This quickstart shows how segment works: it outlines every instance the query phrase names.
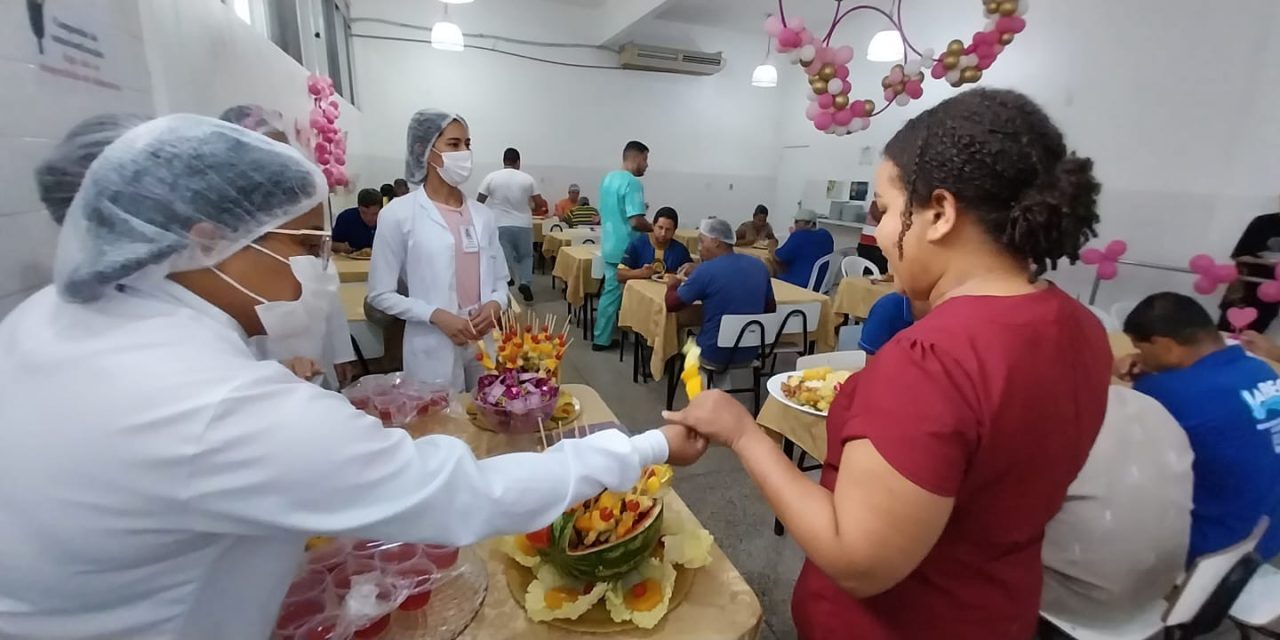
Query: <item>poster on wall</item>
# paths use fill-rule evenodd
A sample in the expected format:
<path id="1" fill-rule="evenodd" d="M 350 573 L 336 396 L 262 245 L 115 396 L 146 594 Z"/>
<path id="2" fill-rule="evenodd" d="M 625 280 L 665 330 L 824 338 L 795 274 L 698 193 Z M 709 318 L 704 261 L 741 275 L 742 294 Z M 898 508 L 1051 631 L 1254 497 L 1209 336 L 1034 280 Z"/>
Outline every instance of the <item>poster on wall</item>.
<path id="1" fill-rule="evenodd" d="M 826 181 L 826 198 L 829 200 L 844 200 L 844 198 L 846 191 L 845 183 L 843 181 L 831 180 Z"/>
<path id="2" fill-rule="evenodd" d="M 26 0 L 26 7 L 38 68 L 43 72 L 84 83 L 104 90 L 120 91 L 121 87 L 117 81 L 121 75 L 118 66 L 121 62 L 113 59 L 103 12 L 103 3 L 68 0 Z"/>
<path id="3" fill-rule="evenodd" d="M 864 181 L 854 181 L 850 183 L 848 199 L 852 201 L 866 201 L 869 190 L 869 183 Z"/>

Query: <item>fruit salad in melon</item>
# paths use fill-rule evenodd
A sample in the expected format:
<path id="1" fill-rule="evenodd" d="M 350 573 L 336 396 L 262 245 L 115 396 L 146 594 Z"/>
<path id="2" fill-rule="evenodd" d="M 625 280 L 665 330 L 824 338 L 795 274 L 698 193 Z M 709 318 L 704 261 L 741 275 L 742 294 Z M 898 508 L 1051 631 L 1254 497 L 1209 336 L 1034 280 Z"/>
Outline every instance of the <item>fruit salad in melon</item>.
<path id="1" fill-rule="evenodd" d="M 568 510 L 552 524 L 550 545 L 543 553 L 552 564 L 568 575 L 583 579 L 600 581 L 619 577 L 633 569 L 649 556 L 658 542 L 662 528 L 663 509 L 660 494 L 669 483 L 672 473 L 668 465 L 657 465 L 646 468 L 637 484 L 625 493 L 606 491 Z"/>

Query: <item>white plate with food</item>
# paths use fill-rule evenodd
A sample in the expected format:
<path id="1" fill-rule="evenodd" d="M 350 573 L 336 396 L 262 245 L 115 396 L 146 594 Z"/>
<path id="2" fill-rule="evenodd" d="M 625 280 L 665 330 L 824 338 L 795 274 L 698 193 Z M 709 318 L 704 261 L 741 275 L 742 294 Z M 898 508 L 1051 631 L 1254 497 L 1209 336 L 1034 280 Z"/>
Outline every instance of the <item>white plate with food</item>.
<path id="1" fill-rule="evenodd" d="M 766 386 L 770 394 L 786 405 L 808 414 L 826 418 L 828 409 L 841 385 L 853 373 L 849 371 L 834 370 L 829 367 L 818 368 L 780 373 L 773 376 L 769 379 Z"/>

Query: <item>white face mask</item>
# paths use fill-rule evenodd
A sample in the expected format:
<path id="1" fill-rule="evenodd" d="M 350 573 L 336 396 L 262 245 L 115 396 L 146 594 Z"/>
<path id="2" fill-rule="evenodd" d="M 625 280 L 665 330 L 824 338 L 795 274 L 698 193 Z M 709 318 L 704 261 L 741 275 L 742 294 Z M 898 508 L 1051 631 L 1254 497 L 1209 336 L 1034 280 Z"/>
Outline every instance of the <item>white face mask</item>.
<path id="1" fill-rule="evenodd" d="M 330 304 L 336 299 L 339 281 L 335 266 L 331 264 L 329 269 L 324 268 L 320 259 L 313 256 L 297 256 L 286 259 L 256 244 L 250 246 L 290 266 L 294 276 L 301 285 L 301 295 L 295 301 L 269 301 L 249 291 L 216 268 L 212 270 L 230 284 L 261 303 L 254 308 L 266 332 L 266 336 L 255 337 L 249 342 L 260 357 L 283 362 L 296 357 L 310 358 L 323 367 L 332 364 L 325 361 L 327 316 Z"/>
<path id="2" fill-rule="evenodd" d="M 442 158 L 443 166 L 430 165 L 436 168 L 443 180 L 452 186 L 458 187 L 468 180 L 472 171 L 472 150 L 463 150 L 461 151 L 444 152 L 436 151 Z"/>

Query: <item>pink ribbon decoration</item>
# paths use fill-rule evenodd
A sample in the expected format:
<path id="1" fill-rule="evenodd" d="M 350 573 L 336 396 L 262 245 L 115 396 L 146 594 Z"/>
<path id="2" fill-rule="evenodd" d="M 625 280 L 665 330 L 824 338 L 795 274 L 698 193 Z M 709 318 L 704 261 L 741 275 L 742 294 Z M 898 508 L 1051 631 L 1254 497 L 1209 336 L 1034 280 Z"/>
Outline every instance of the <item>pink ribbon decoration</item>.
<path id="1" fill-rule="evenodd" d="M 1106 245 L 1104 249 L 1100 250 L 1092 247 L 1084 249 L 1081 253 L 1080 258 L 1082 262 L 1088 265 L 1097 265 L 1097 277 L 1101 280 L 1113 280 L 1118 274 L 1118 262 L 1127 250 L 1127 243 L 1122 240 L 1113 240 Z"/>
<path id="2" fill-rule="evenodd" d="M 1218 287 L 1233 282 L 1240 276 L 1234 263 L 1216 263 L 1211 256 L 1204 254 L 1197 254 L 1189 260 L 1189 269 L 1198 276 L 1193 286 L 1194 290 L 1201 295 L 1212 295 Z M 1280 301 L 1280 291 L 1277 291 L 1277 301 Z M 1280 290 L 1280 282 L 1276 287 Z"/>

